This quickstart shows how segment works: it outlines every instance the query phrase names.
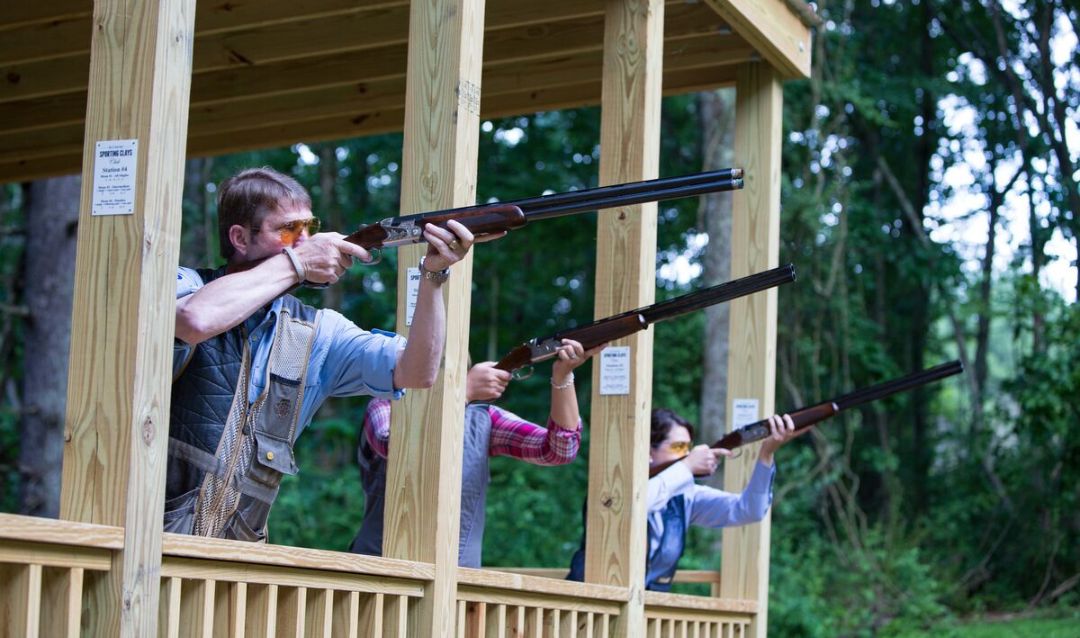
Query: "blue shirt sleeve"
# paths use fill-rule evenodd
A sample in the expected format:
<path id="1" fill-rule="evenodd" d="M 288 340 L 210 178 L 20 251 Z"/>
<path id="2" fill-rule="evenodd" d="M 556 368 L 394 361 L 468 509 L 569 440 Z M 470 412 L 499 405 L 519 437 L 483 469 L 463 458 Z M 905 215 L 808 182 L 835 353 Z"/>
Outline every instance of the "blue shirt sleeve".
<path id="1" fill-rule="evenodd" d="M 176 299 L 180 299 L 193 293 L 204 285 L 202 278 L 194 269 L 179 267 L 177 273 L 177 282 Z M 193 351 L 194 347 L 178 338 L 174 338 L 174 351 L 173 374 L 174 379 L 180 374 Z"/>
<path id="2" fill-rule="evenodd" d="M 701 485 L 695 485 L 691 496 L 688 500 L 689 517 L 691 524 L 714 528 L 745 525 L 757 522 L 764 518 L 771 504 L 773 477 L 775 473 L 775 465 L 766 466 L 757 461 L 747 486 L 740 495 Z"/>
<path id="3" fill-rule="evenodd" d="M 393 386 L 393 375 L 400 351 L 405 348 L 406 339 L 393 333 L 377 330 L 367 331 L 360 328 L 336 311 L 323 309 L 319 330 L 325 336 L 318 339 L 321 345 L 313 355 L 324 360 L 319 367 L 317 361 L 312 361 L 314 368 L 320 370 L 320 384 L 327 396 L 343 396 L 366 395 L 387 399 L 400 399 L 405 392 Z"/>

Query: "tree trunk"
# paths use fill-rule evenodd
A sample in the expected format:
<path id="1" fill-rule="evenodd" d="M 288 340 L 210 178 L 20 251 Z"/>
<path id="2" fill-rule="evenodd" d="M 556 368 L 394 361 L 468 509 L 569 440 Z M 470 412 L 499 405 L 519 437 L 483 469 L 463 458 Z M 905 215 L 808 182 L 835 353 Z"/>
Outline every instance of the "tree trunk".
<path id="1" fill-rule="evenodd" d="M 328 229 L 343 232 L 344 223 L 342 218 L 341 207 L 337 197 L 338 160 L 336 154 L 336 146 L 330 142 L 318 148 L 319 160 L 319 175 L 320 193 L 317 206 L 319 212 L 315 215 L 322 219 Z M 338 309 L 342 308 L 344 292 L 343 281 L 337 285 L 325 288 L 322 292 L 322 307 Z"/>
<path id="2" fill-rule="evenodd" d="M 995 251 L 996 232 L 999 216 L 999 209 L 1005 193 L 1000 193 L 992 187 L 988 194 L 990 199 L 988 240 L 984 254 L 979 292 L 979 310 L 977 318 L 975 364 L 975 379 L 976 395 L 972 397 L 973 415 L 973 431 L 977 433 L 982 430 L 985 398 L 988 375 L 988 355 L 992 299 L 992 274 Z M 993 176 L 993 167 L 989 172 Z"/>
<path id="3" fill-rule="evenodd" d="M 705 327 L 703 357 L 703 373 L 700 409 L 699 441 L 715 441 L 722 437 L 726 429 L 726 394 L 728 379 L 729 304 L 716 304 L 705 309 Z M 704 195 L 700 198 L 698 227 L 708 234 L 708 242 L 702 256 L 704 286 L 711 286 L 730 280 L 732 204 L 731 192 Z M 733 161 L 734 91 L 728 89 L 700 93 L 697 98 L 699 119 L 703 142 L 702 155 L 703 160 L 702 171 L 709 171 L 731 166 Z M 722 483 L 722 472 L 716 474 L 709 482 Z"/>
<path id="4" fill-rule="evenodd" d="M 25 201 L 27 225 L 24 298 L 29 314 L 26 320 L 23 395 L 24 410 L 20 424 L 21 512 L 28 515 L 54 517 L 59 513 L 63 436 L 70 337 L 75 255 L 81 184 L 79 175 L 32 182 L 27 188 Z"/>

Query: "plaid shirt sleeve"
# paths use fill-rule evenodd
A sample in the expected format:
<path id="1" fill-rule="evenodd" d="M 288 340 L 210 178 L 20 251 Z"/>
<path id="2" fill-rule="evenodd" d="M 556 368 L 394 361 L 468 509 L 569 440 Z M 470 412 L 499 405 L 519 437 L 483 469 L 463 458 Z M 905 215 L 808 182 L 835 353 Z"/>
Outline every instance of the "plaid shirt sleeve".
<path id="1" fill-rule="evenodd" d="M 364 429 L 364 434 L 371 449 L 380 456 L 386 458 L 388 454 L 388 450 L 390 435 L 391 411 L 391 401 L 382 399 L 373 399 L 369 403 L 365 412 L 363 425 Z"/>
<path id="2" fill-rule="evenodd" d="M 524 420 L 510 412 L 494 406 L 488 408 L 492 423 L 489 455 L 494 456 L 508 456 L 519 459 L 538 465 L 562 465 L 573 461 L 579 451 L 582 424 L 580 418 L 574 429 L 564 429 L 549 419 L 546 428 Z"/>

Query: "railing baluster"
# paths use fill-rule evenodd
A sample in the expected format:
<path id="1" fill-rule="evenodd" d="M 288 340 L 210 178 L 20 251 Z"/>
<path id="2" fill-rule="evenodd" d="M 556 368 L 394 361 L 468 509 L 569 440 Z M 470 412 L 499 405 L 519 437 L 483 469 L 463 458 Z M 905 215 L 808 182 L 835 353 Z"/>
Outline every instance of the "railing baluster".
<path id="1" fill-rule="evenodd" d="M 214 580 L 207 579 L 203 581 L 202 596 L 201 600 L 202 612 L 201 634 L 202 638 L 214 638 L 215 614 L 216 584 Z"/>
<path id="2" fill-rule="evenodd" d="M 25 612 L 26 624 L 25 635 L 29 638 L 38 638 L 40 629 L 42 584 L 42 565 L 32 564 L 28 566 L 26 594 L 25 600 L 26 604 Z"/>
<path id="3" fill-rule="evenodd" d="M 360 626 L 366 628 L 370 633 L 364 635 L 376 636 L 380 637 L 384 635 L 384 611 L 385 601 L 384 594 L 380 593 L 373 594 L 365 594 L 361 606 L 361 611 Z"/>
<path id="4" fill-rule="evenodd" d="M 560 629 L 560 638 L 577 638 L 579 634 L 578 631 L 578 610 L 569 610 L 561 616 Z"/>
<path id="5" fill-rule="evenodd" d="M 487 605 L 486 622 L 486 627 L 485 638 L 506 638 L 506 633 L 507 617 L 506 606 L 502 604 Z"/>
<path id="6" fill-rule="evenodd" d="M 388 637 L 399 638 L 407 638 L 408 632 L 408 607 L 409 597 L 405 595 L 394 595 L 387 598 L 387 606 L 384 635 Z"/>
<path id="7" fill-rule="evenodd" d="M 67 601 L 67 614 L 66 633 L 69 638 L 78 638 L 81 629 L 82 601 L 84 587 L 85 573 L 84 568 L 73 568 L 70 572 L 69 586 L 67 592 L 68 596 Z"/>
<path id="8" fill-rule="evenodd" d="M 332 635 L 336 638 L 358 638 L 360 609 L 360 593 L 353 591 L 335 591 L 333 597 Z"/>
<path id="9" fill-rule="evenodd" d="M 255 638 L 275 638 L 277 627 L 277 609 L 278 589 L 277 585 L 251 584 L 248 590 L 248 603 L 246 613 L 246 622 L 247 634 Z"/>
<path id="10" fill-rule="evenodd" d="M 562 610 L 555 608 L 549 610 L 545 616 L 543 627 L 543 638 L 560 638 L 561 620 Z"/>

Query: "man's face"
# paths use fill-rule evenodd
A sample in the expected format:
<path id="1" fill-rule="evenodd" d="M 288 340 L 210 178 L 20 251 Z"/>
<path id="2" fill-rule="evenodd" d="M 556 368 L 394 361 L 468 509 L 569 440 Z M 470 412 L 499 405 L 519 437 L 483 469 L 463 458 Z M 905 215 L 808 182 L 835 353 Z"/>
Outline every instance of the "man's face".
<path id="1" fill-rule="evenodd" d="M 311 233 L 318 231 L 319 225 L 318 219 L 314 217 L 309 209 L 303 208 L 276 211 L 267 215 L 258 229 L 246 229 L 248 242 L 243 254 L 244 261 L 252 261 L 279 254 L 283 248 L 296 246 L 307 240 Z"/>
<path id="2" fill-rule="evenodd" d="M 692 442 L 689 432 L 685 427 L 678 425 L 673 425 L 669 431 L 667 437 L 660 445 L 650 450 L 650 457 L 652 465 L 680 459 L 685 456 L 691 450 Z"/>

